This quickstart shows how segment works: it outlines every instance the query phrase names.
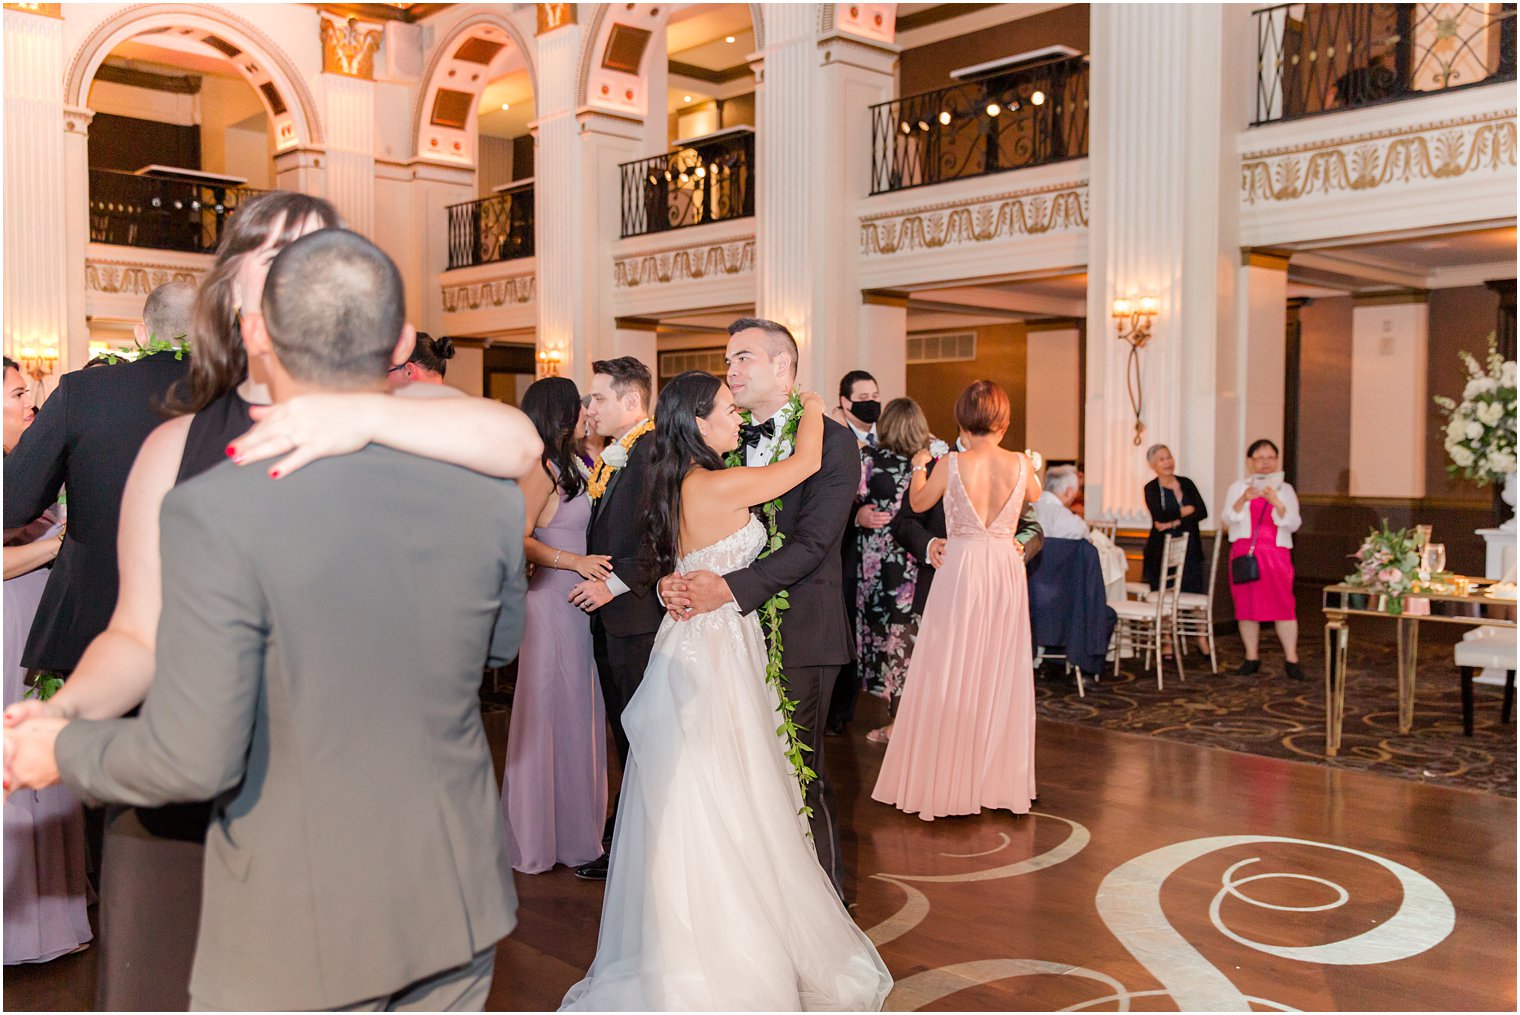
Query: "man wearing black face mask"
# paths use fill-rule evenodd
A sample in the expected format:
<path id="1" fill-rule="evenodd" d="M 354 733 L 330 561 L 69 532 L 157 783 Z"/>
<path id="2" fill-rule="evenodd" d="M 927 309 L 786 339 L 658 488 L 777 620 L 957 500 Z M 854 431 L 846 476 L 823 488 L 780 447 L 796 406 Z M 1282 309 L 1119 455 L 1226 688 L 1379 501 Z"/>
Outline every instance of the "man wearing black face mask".
<path id="1" fill-rule="evenodd" d="M 876 423 L 880 416 L 881 408 L 879 389 L 874 377 L 863 370 L 855 370 L 846 374 L 839 383 L 839 420 L 850 426 L 859 442 L 875 446 L 877 438 Z"/>
<path id="2" fill-rule="evenodd" d="M 833 414 L 836 420 L 849 426 L 860 444 L 875 446 L 877 441 L 876 425 L 881 409 L 879 387 L 874 377 L 866 371 L 854 370 L 844 375 L 840 382 L 837 408 Z M 851 631 L 855 630 L 856 590 L 859 579 L 859 561 L 856 555 L 855 529 L 859 526 L 878 528 L 888 523 L 892 516 L 869 505 L 857 505 L 857 512 L 852 518 L 843 543 L 843 568 L 845 605 Z M 861 687 L 856 666 L 853 662 L 840 670 L 831 699 L 826 730 L 831 735 L 842 735 L 853 716 L 855 699 Z"/>

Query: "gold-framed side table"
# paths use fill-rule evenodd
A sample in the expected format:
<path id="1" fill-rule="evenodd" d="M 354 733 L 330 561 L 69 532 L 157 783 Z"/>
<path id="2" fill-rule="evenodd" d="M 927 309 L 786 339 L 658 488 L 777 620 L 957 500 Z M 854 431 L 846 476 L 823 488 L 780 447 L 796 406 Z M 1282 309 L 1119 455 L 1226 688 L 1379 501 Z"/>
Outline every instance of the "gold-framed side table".
<path id="1" fill-rule="evenodd" d="M 1429 593 L 1404 598 L 1404 613 L 1392 614 L 1386 611 L 1388 597 L 1346 584 L 1333 584 L 1323 589 L 1322 607 L 1325 620 L 1326 685 L 1326 756 L 1336 756 L 1340 746 L 1344 709 L 1347 651 L 1349 640 L 1348 618 L 1354 616 L 1380 619 L 1396 623 L 1399 733 L 1408 733 L 1412 725 L 1419 633 L 1419 625 L 1426 622 L 1516 628 L 1517 600 L 1486 596 L 1480 588 L 1462 595 Z M 1467 579 L 1469 583 L 1482 579 Z"/>

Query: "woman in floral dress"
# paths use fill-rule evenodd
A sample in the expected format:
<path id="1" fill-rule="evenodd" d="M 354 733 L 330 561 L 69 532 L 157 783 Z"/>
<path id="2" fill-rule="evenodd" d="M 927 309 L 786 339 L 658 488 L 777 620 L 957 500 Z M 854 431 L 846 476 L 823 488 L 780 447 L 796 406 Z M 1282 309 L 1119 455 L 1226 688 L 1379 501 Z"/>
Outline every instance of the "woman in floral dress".
<path id="1" fill-rule="evenodd" d="M 859 674 L 864 687 L 887 698 L 894 710 L 902 690 L 920 619 L 913 607 L 918 564 L 892 535 L 890 525 L 902 505 L 911 475 L 911 456 L 929 447 L 933 437 L 921 408 L 912 399 L 900 398 L 887 403 L 878 422 L 878 444 L 862 446 L 863 470 L 857 497 L 857 549 L 860 571 L 856 592 L 856 631 Z M 890 725 L 867 734 L 871 742 L 884 742 L 890 731 Z"/>

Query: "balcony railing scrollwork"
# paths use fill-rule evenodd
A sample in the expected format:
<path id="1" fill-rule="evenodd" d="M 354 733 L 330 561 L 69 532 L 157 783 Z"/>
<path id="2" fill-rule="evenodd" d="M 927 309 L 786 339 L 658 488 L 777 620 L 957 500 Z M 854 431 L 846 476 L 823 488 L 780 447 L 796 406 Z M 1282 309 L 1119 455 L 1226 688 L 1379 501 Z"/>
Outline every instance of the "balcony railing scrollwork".
<path id="1" fill-rule="evenodd" d="M 670 152 L 621 165 L 621 237 L 626 238 L 701 224 L 750 217 L 755 214 L 755 132 L 749 128 L 733 128 L 697 139 Z"/>
<path id="2" fill-rule="evenodd" d="M 1490 82 L 1513 81 L 1516 76 L 1516 5 L 1512 3 L 1289 3 L 1256 10 L 1257 80 L 1254 125 L 1391 102 Z"/>
<path id="3" fill-rule="evenodd" d="M 232 215 L 242 203 L 265 191 L 245 187 L 156 177 L 93 168 L 89 172 L 89 235 L 92 242 L 136 247 L 202 253 L 214 252 Z"/>
<path id="4" fill-rule="evenodd" d="M 489 197 L 448 206 L 449 270 L 477 265 L 533 256 L 535 252 L 534 192 L 531 183 L 508 188 Z"/>
<path id="5" fill-rule="evenodd" d="M 1085 55 L 1047 61 L 942 89 L 871 106 L 873 155 L 871 193 L 875 194 L 1085 157 L 1088 152 L 1088 64 Z"/>

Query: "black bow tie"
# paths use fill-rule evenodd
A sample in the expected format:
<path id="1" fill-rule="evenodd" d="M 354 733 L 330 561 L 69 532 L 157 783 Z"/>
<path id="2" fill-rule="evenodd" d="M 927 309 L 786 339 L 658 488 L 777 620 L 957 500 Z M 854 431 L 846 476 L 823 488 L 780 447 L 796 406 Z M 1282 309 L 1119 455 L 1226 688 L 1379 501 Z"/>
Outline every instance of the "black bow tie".
<path id="1" fill-rule="evenodd" d="M 763 438 L 774 436 L 776 428 L 774 417 L 759 424 L 741 424 L 740 431 L 740 440 L 742 445 L 746 447 L 756 447 Z"/>

